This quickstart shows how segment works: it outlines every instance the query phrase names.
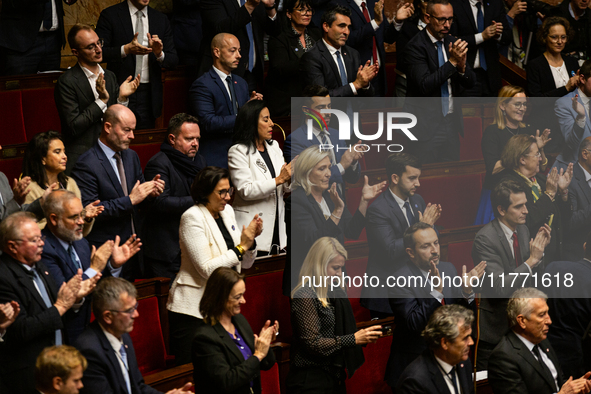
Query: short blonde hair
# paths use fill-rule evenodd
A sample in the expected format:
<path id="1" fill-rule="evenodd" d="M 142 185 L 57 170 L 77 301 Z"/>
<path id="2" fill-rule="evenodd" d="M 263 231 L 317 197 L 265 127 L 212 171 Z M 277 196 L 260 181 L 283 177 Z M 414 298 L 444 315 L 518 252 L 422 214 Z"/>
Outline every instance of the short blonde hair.
<path id="1" fill-rule="evenodd" d="M 35 370 L 36 384 L 36 388 L 41 391 L 46 391 L 53 390 L 53 377 L 59 377 L 65 382 L 69 377 L 73 369 L 81 365 L 83 372 L 87 367 L 87 361 L 83 355 L 74 347 L 65 345 L 55 346 L 46 348 L 41 352 L 36 361 Z"/>
<path id="2" fill-rule="evenodd" d="M 329 156 L 329 152 L 325 150 L 320 149 L 320 145 L 313 145 L 301 152 L 295 161 L 292 177 L 292 190 L 298 187 L 302 187 L 307 196 L 310 194 L 313 186 L 316 186 L 310 182 L 309 175 L 315 166 L 321 161 Z"/>
<path id="3" fill-rule="evenodd" d="M 501 108 L 501 104 L 509 103 L 514 96 L 520 93 L 525 94 L 525 90 L 521 86 L 507 85 L 503 86 L 499 92 L 496 104 L 494 120 L 494 124 L 496 124 L 498 128 L 502 130 L 506 127 L 505 116 L 503 111 Z M 520 128 L 526 127 L 525 123 L 521 122 L 519 124 Z"/>
<path id="4" fill-rule="evenodd" d="M 317 283 L 324 284 L 324 279 L 327 275 L 327 268 L 329 263 L 336 257 L 340 255 L 347 259 L 347 251 L 337 239 L 330 237 L 322 237 L 315 242 L 310 249 L 304 261 L 299 274 L 298 283 L 291 294 L 292 299 L 297 290 L 303 287 L 302 279 L 305 275 L 314 281 L 306 286 L 312 286 L 312 283 Z M 321 286 L 314 289 L 318 297 L 323 306 L 328 306 L 328 287 Z"/>
<path id="5" fill-rule="evenodd" d="M 504 168 L 509 169 L 517 169 L 520 164 L 520 158 L 528 153 L 532 144 L 537 142 L 534 136 L 521 134 L 511 137 L 503 149 L 501 156 L 501 163 Z"/>

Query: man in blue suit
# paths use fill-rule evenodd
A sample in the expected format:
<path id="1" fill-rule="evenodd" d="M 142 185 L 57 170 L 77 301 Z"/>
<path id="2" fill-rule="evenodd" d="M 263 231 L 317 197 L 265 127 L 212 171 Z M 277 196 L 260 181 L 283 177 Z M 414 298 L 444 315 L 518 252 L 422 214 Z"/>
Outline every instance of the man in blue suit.
<path id="1" fill-rule="evenodd" d="M 189 104 L 191 113 L 199 119 L 202 135 L 201 142 L 201 152 L 210 166 L 228 168 L 227 159 L 227 153 L 232 144 L 232 138 L 233 130 L 239 108 L 251 99 L 262 99 L 262 95 L 253 91 L 249 98 L 248 85 L 245 80 L 232 72 L 237 69 L 241 57 L 240 52 L 240 43 L 234 35 L 226 33 L 220 33 L 214 37 L 211 44 L 213 61 L 213 67 L 193 83 L 189 93 Z"/>
<path id="2" fill-rule="evenodd" d="M 330 157 L 332 162 L 330 184 L 336 182 L 340 187 L 340 192 L 344 191 L 344 181 L 353 184 L 357 182 L 360 176 L 360 166 L 358 161 L 364 153 L 355 151 L 355 149 L 348 150 L 346 141 L 339 141 L 339 131 L 326 126 L 321 129 L 319 125 L 313 121 L 313 130 L 314 138 L 309 140 L 307 136 L 307 126 L 305 124 L 290 133 L 286 138 L 283 149 L 285 161 L 289 162 L 307 148 L 314 145 L 323 145 L 330 148 L 331 153 Z M 303 113 L 314 111 L 318 113 L 323 109 L 331 109 L 331 99 L 327 88 L 319 85 L 310 85 L 303 90 L 303 96 L 308 98 L 302 107 Z M 327 126 L 330 124 L 331 116 L 330 112 L 324 114 L 320 114 Z"/>
<path id="3" fill-rule="evenodd" d="M 148 196 L 156 197 L 164 190 L 164 183 L 157 174 L 152 181 L 145 182 L 138 154 L 128 148 L 134 136 L 133 132 L 136 124 L 133 112 L 123 105 L 116 104 L 108 108 L 104 115 L 102 132 L 97 143 L 80 157 L 71 174 L 81 191 L 83 204 L 100 200 L 105 209 L 96 219 L 92 230 L 86 239 L 97 248 L 108 240 L 113 240 L 117 235 L 126 240 L 136 234 L 140 225 L 136 222 L 139 206 Z M 139 258 L 135 258 L 123 267 L 121 277 L 132 280 L 143 273 Z"/>
<path id="4" fill-rule="evenodd" d="M 54 281 L 58 286 L 68 281 L 77 273 L 80 268 L 83 272 L 82 279 L 86 280 L 102 276 L 119 276 L 123 264 L 138 251 L 141 244 L 138 238 L 131 238 L 123 245 L 119 246 L 119 238 L 107 241 L 98 249 L 91 249 L 89 242 L 83 237 L 84 215 L 81 201 L 71 191 L 59 190 L 49 194 L 44 204 L 44 211 L 48 222 L 41 234 L 46 237 L 41 260 L 48 269 Z M 90 299 L 87 298 L 76 313 L 70 313 L 66 320 L 65 326 L 70 343 L 74 342 L 90 321 Z"/>
<path id="5" fill-rule="evenodd" d="M 419 180 L 421 172 L 421 164 L 415 157 L 406 153 L 394 153 L 387 158 L 385 166 L 390 182 L 389 190 L 377 197 L 367 210 L 368 223 L 366 227 L 369 249 L 367 276 L 378 276 L 382 282 L 397 270 L 405 265 L 408 259 L 403 242 L 404 232 L 415 223 L 423 222 L 433 226 L 440 216 L 442 208 L 438 205 L 426 205 L 423 198 L 415 192 L 420 185 Z M 393 314 L 388 301 L 388 288 L 363 287 L 361 295 L 361 305 L 370 310 L 372 318 L 384 318 Z"/>

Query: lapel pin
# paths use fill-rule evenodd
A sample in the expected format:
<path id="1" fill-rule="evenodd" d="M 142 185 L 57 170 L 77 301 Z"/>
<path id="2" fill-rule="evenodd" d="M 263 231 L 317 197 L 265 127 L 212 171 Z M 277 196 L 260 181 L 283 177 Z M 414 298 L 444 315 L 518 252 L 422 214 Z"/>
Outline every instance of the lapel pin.
<path id="1" fill-rule="evenodd" d="M 295 48 L 296 53 L 299 49 L 297 48 Z"/>
<path id="2" fill-rule="evenodd" d="M 464 364 L 460 364 L 460 368 L 463 368 L 464 366 Z"/>
<path id="3" fill-rule="evenodd" d="M 235 227 L 236 226 L 232 225 L 232 230 L 235 231 Z"/>
<path id="4" fill-rule="evenodd" d="M 49 275 L 47 271 L 45 271 L 45 275 L 49 276 L 47 275 Z"/>

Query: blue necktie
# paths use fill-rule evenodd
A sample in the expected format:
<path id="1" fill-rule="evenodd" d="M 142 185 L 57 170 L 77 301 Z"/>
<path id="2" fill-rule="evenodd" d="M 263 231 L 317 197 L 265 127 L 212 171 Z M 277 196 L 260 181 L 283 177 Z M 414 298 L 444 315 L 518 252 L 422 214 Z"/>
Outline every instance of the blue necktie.
<path id="1" fill-rule="evenodd" d="M 456 375 L 456 367 L 453 367 L 449 374 L 454 387 L 455 394 L 458 394 L 458 389 Z"/>
<path id="2" fill-rule="evenodd" d="M 252 24 L 250 21 L 246 26 L 248 38 L 250 43 L 249 48 L 249 60 L 248 69 L 252 72 L 254 66 L 255 58 L 254 41 L 252 28 Z M 240 0 L 241 7 L 245 4 L 246 0 Z"/>
<path id="3" fill-rule="evenodd" d="M 482 9 L 482 3 L 478 2 L 476 3 L 477 11 L 477 24 L 478 32 L 481 33 L 485 30 L 484 24 L 484 19 Z M 485 58 L 484 51 L 481 47 L 478 52 L 479 52 L 480 67 L 484 70 L 486 71 L 487 69 L 486 59 Z"/>
<path id="4" fill-rule="evenodd" d="M 237 104 L 235 92 L 233 84 L 232 76 L 228 75 L 226 79 L 227 82 L 229 87 L 231 99 L 233 110 L 234 115 L 237 115 L 238 108 L 238 104 Z"/>
<path id="5" fill-rule="evenodd" d="M 35 266 L 31 269 L 33 279 L 45 304 L 47 308 L 51 308 L 52 304 L 48 293 L 44 283 L 40 277 Z M 62 345 L 62 335 L 61 330 L 55 330 L 55 345 L 57 346 Z"/>
<path id="6" fill-rule="evenodd" d="M 75 252 L 73 245 L 70 243 L 68 248 L 67 251 L 69 256 L 76 267 L 82 269 L 82 267 L 77 255 Z"/>
<path id="7" fill-rule="evenodd" d="M 121 371 L 123 372 L 123 376 L 125 380 L 127 387 L 128 393 L 131 394 L 132 392 L 130 382 L 129 373 L 129 369 L 127 355 L 124 344 L 122 344 L 120 350 L 121 358 L 125 366 L 126 370 L 127 371 Z"/>
<path id="8" fill-rule="evenodd" d="M 336 52 L 338 68 L 339 68 L 340 75 L 342 86 L 344 86 L 348 84 L 347 79 L 347 77 L 344 65 L 342 60 L 340 51 L 337 50 Z"/>
<path id="9" fill-rule="evenodd" d="M 48 0 L 45 4 L 44 9 L 43 24 L 43 28 L 48 31 L 50 30 L 53 24 L 52 5 L 52 0 Z"/>
<path id="10" fill-rule="evenodd" d="M 403 205 L 406 211 L 406 216 L 409 223 L 409 226 L 411 226 L 416 223 L 416 219 L 411 209 L 410 205 L 408 201 L 406 201 Z"/>
<path id="11" fill-rule="evenodd" d="M 449 94 L 448 83 L 446 79 L 441 86 L 441 93 L 442 113 L 445 117 L 449 111 Z M 445 63 L 445 59 L 443 53 L 443 42 L 441 41 L 434 42 L 437 46 L 438 59 L 439 67 L 442 67 Z"/>

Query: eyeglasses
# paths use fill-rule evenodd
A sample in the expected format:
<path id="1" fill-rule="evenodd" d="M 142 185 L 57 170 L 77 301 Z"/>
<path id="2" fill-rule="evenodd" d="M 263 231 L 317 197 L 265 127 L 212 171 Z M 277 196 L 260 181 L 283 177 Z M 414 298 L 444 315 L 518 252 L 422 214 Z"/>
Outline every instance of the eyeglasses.
<path id="1" fill-rule="evenodd" d="M 313 9 L 309 8 L 298 8 L 293 10 L 298 12 L 302 15 L 308 15 L 306 14 L 314 15 L 315 11 Z"/>
<path id="2" fill-rule="evenodd" d="M 80 214 L 73 215 L 68 217 L 65 218 L 72 221 L 77 221 L 81 219 L 85 219 L 86 215 L 86 210 L 82 210 L 80 213 Z"/>
<path id="3" fill-rule="evenodd" d="M 513 102 L 511 103 L 514 108 L 518 109 L 518 110 L 523 108 L 526 109 L 527 109 L 528 105 L 526 102 Z"/>
<path id="4" fill-rule="evenodd" d="M 523 156 L 534 156 L 538 158 L 541 158 L 541 152 L 538 151 L 536 154 L 526 154 Z"/>
<path id="5" fill-rule="evenodd" d="M 79 49 L 82 49 L 90 51 L 96 51 L 97 48 L 102 48 L 104 45 L 104 41 L 103 39 L 99 39 L 97 42 L 86 47 Z"/>
<path id="6" fill-rule="evenodd" d="M 547 37 L 553 42 L 564 41 L 566 42 L 567 40 L 567 36 L 565 35 L 557 36 L 559 35 L 551 35 Z"/>
<path id="7" fill-rule="evenodd" d="M 454 17 L 453 16 L 448 18 L 438 17 L 433 16 L 429 14 L 425 14 L 432 18 L 436 20 L 440 25 L 444 25 L 447 21 L 448 22 L 452 25 L 454 21 Z"/>
<path id="8" fill-rule="evenodd" d="M 126 310 L 121 311 L 117 310 L 110 310 L 111 312 L 116 313 L 122 313 L 132 315 L 138 308 L 139 304 L 140 303 L 136 302 L 135 306 Z"/>
<path id="9" fill-rule="evenodd" d="M 13 241 L 27 242 L 39 244 L 40 243 L 44 243 L 46 239 L 46 236 L 37 236 L 29 240 L 23 239 L 14 239 Z"/>
<path id="10" fill-rule="evenodd" d="M 227 197 L 225 196 L 229 196 L 231 197 L 233 195 L 234 189 L 235 188 L 231 187 L 230 188 L 226 190 L 222 190 L 218 191 L 219 196 L 223 199 Z"/>

